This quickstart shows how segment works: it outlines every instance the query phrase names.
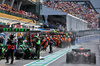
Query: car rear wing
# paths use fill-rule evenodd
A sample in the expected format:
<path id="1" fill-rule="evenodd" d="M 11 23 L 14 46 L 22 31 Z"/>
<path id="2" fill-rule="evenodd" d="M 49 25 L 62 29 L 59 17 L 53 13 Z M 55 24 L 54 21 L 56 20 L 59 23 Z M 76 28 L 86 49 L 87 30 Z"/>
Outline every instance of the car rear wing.
<path id="1" fill-rule="evenodd" d="M 72 49 L 72 51 L 77 52 L 90 52 L 90 49 L 82 49 L 84 50 L 76 49 Z"/>

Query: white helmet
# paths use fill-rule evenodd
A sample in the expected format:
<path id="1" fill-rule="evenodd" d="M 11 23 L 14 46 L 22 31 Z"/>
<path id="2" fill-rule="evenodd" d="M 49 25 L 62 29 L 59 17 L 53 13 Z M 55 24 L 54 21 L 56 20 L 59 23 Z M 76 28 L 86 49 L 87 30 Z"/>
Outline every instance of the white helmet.
<path id="1" fill-rule="evenodd" d="M 70 37 L 69 35 L 68 38 Z"/>

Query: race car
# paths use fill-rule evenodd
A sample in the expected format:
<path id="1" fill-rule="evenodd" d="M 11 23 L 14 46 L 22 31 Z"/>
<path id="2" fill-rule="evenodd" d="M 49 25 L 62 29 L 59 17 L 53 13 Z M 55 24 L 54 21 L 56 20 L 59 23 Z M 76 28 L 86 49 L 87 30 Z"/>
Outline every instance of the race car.
<path id="1" fill-rule="evenodd" d="M 91 53 L 90 49 L 85 49 L 82 48 L 78 49 L 72 49 L 72 51 L 66 54 L 66 63 L 71 63 L 75 64 L 73 63 L 78 64 L 92 64 L 90 63 L 95 64 L 96 64 L 96 58 L 95 53 Z"/>

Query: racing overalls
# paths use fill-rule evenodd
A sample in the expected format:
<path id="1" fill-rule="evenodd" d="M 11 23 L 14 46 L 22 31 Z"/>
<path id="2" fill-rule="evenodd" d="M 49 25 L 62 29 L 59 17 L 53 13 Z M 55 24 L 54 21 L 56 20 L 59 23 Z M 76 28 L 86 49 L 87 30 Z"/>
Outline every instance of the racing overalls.
<path id="1" fill-rule="evenodd" d="M 57 43 L 58 41 L 56 36 L 54 39 L 55 43 L 56 48 L 57 47 Z"/>
<path id="2" fill-rule="evenodd" d="M 11 64 L 13 64 L 14 58 L 14 52 L 15 46 L 14 42 L 11 41 L 13 40 L 9 40 L 8 42 L 8 46 L 6 56 L 6 60 L 7 62 L 5 63 L 9 63 L 9 58 L 8 58 L 11 53 Z"/>
<path id="3" fill-rule="evenodd" d="M 23 45 L 23 47 L 27 47 L 25 45 L 25 43 L 26 42 L 22 41 L 18 44 L 18 41 L 17 43 L 17 47 L 19 47 Z"/>
<path id="4" fill-rule="evenodd" d="M 49 49 L 50 49 L 49 53 L 52 53 L 53 52 L 52 47 L 53 43 L 54 45 L 54 40 L 51 38 L 50 37 L 49 46 L 50 44 Z"/>
<path id="5" fill-rule="evenodd" d="M 36 51 L 36 56 L 38 60 L 40 57 L 40 41 L 38 37 L 36 36 L 35 35 L 36 39 L 36 47 L 35 45 Z"/>
<path id="6" fill-rule="evenodd" d="M 67 43 L 70 48 L 71 45 L 71 38 L 67 38 Z"/>
<path id="7" fill-rule="evenodd" d="M 61 40 L 59 36 L 58 39 L 58 47 L 61 47 Z"/>
<path id="8" fill-rule="evenodd" d="M 3 38 L 0 38 L 0 61 L 2 58 L 2 52 L 3 42 Z"/>

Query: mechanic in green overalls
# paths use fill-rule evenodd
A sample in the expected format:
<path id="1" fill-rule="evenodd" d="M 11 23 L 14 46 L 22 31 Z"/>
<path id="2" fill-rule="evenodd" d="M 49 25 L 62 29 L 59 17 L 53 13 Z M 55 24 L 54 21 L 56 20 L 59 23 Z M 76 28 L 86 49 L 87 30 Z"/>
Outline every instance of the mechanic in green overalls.
<path id="1" fill-rule="evenodd" d="M 38 36 L 35 36 L 35 43 L 36 55 L 35 59 L 39 59 L 40 57 L 40 40 Z"/>
<path id="2" fill-rule="evenodd" d="M 2 58 L 2 53 L 3 41 L 5 39 L 1 34 L 0 39 L 0 61 Z"/>
<path id="3" fill-rule="evenodd" d="M 24 40 L 22 39 L 24 38 L 18 38 L 17 47 L 24 46 L 22 47 L 26 47 L 25 44 Z"/>

